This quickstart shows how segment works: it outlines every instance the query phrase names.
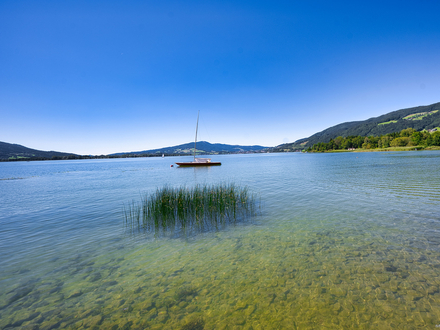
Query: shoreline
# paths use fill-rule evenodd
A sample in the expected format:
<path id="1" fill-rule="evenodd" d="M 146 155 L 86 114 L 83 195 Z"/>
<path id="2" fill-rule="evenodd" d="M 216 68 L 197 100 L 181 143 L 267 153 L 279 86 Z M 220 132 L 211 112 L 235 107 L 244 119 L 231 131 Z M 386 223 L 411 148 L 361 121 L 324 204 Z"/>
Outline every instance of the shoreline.
<path id="1" fill-rule="evenodd" d="M 353 150 L 337 150 L 315 151 L 309 151 L 306 153 L 334 153 L 355 152 L 380 152 L 401 151 L 422 151 L 426 150 L 427 151 L 440 150 L 440 146 L 430 146 L 426 147 L 420 146 L 413 146 L 409 147 L 396 147 L 382 148 L 368 149 L 360 148 Z"/>

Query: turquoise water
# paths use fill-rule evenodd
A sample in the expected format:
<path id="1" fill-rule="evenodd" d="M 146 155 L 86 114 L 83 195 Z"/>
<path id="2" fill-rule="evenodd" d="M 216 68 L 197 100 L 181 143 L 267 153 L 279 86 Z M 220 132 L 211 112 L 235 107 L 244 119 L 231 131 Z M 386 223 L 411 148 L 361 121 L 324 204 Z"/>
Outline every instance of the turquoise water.
<path id="1" fill-rule="evenodd" d="M 0 163 L 0 328 L 39 329 L 276 329 L 333 329 L 337 328 L 382 329 L 434 329 L 440 321 L 440 151 L 416 152 L 320 154 L 269 154 L 216 156 L 223 166 L 210 168 L 170 168 L 171 164 L 186 157 L 99 160 Z M 220 231 L 173 239 L 148 235 L 131 235 L 124 230 L 122 206 L 163 185 L 177 186 L 231 182 L 247 187 L 261 197 L 262 213 L 249 223 L 228 227 Z"/>

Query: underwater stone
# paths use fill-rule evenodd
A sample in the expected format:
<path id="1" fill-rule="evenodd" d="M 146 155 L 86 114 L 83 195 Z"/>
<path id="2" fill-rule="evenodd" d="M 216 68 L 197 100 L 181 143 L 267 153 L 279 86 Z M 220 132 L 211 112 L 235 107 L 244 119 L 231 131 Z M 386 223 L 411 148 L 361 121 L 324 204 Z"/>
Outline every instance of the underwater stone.
<path id="1" fill-rule="evenodd" d="M 253 314 L 256 309 L 255 305 L 249 305 L 247 309 L 245 311 L 245 315 L 247 316 L 251 316 L 249 315 Z"/>
<path id="2" fill-rule="evenodd" d="M 90 282 L 94 282 L 100 280 L 102 277 L 100 273 L 98 272 L 96 273 L 94 273 L 89 276 L 89 280 Z"/>
<path id="3" fill-rule="evenodd" d="M 56 322 L 53 322 L 43 326 L 39 329 L 43 330 L 49 330 L 58 329 L 60 326 L 62 322 L 60 321 Z"/>
<path id="4" fill-rule="evenodd" d="M 62 286 L 56 286 L 56 287 L 51 289 L 49 292 L 51 294 L 59 292 L 62 288 Z"/>
<path id="5" fill-rule="evenodd" d="M 245 308 L 247 307 L 247 303 L 243 301 L 240 300 L 236 302 L 235 308 L 236 310 L 240 310 Z"/>
<path id="6" fill-rule="evenodd" d="M 34 286 L 30 286 L 32 287 L 22 287 L 12 291 L 16 293 L 11 297 L 8 300 L 8 304 L 10 304 L 24 297 L 29 294 L 33 290 Z"/>
<path id="7" fill-rule="evenodd" d="M 345 310 L 342 310 L 339 314 L 339 316 L 343 318 L 347 318 L 350 314 L 350 313 L 349 311 L 344 309 Z"/>
<path id="8" fill-rule="evenodd" d="M 33 320 L 34 319 L 41 314 L 39 313 L 41 312 L 36 312 L 29 315 L 29 316 L 13 323 L 12 325 L 13 327 L 17 327 L 22 325 L 22 323 Z"/>
<path id="9" fill-rule="evenodd" d="M 439 288 L 436 286 L 429 286 L 427 289 L 427 293 L 430 295 L 434 295 L 435 293 L 439 293 Z"/>
<path id="10" fill-rule="evenodd" d="M 168 311 L 160 311 L 158 314 L 158 316 L 156 318 L 157 321 L 162 323 L 166 322 L 166 321 L 169 317 L 168 313 L 166 312 Z"/>
<path id="11" fill-rule="evenodd" d="M 196 311 L 197 307 L 196 306 L 191 304 L 192 305 L 188 305 L 186 308 L 187 312 L 190 313 L 194 313 L 192 312 Z"/>
<path id="12" fill-rule="evenodd" d="M 133 321 L 129 321 L 127 322 L 121 327 L 119 328 L 122 330 L 128 330 L 132 328 Z"/>
<path id="13" fill-rule="evenodd" d="M 340 308 L 342 308 L 340 303 L 338 301 L 337 303 L 333 305 L 333 308 L 332 306 L 333 311 L 338 312 L 342 309 Z"/>
<path id="14" fill-rule="evenodd" d="M 89 320 L 86 322 L 84 322 L 84 327 L 91 328 L 101 325 L 101 322 L 102 324 L 104 318 L 103 317 L 102 315 L 97 315 L 95 316 L 94 316 Z"/>
<path id="15" fill-rule="evenodd" d="M 317 289 L 317 293 L 320 294 L 325 294 L 327 291 L 327 289 L 322 287 L 320 287 Z"/>
<path id="16" fill-rule="evenodd" d="M 79 314 L 79 317 L 83 319 L 84 319 L 90 316 L 91 314 L 92 316 L 93 311 L 87 309 L 87 311 L 86 309 L 83 313 Z"/>
<path id="17" fill-rule="evenodd" d="M 391 306 L 387 304 L 383 304 L 381 307 L 382 309 L 385 313 L 389 313 L 389 314 L 393 312 L 394 310 L 395 309 Z"/>
<path id="18" fill-rule="evenodd" d="M 202 291 L 201 289 L 200 295 L 203 296 L 207 296 L 205 295 L 209 294 L 210 291 L 207 289 L 203 289 Z"/>
<path id="19" fill-rule="evenodd" d="M 244 325 L 246 322 L 246 318 L 241 315 L 234 315 L 232 318 L 231 323 L 235 324 L 236 325 Z"/>
<path id="20" fill-rule="evenodd" d="M 181 302 L 177 305 L 181 308 L 185 308 L 188 304 L 187 302 L 183 301 Z"/>
<path id="21" fill-rule="evenodd" d="M 336 288 L 333 287 L 329 289 L 329 293 L 335 296 L 340 297 L 345 297 L 347 295 L 347 291 L 341 288 L 336 287 Z"/>
<path id="22" fill-rule="evenodd" d="M 386 300 L 387 298 L 386 294 L 384 293 L 381 293 L 377 294 L 377 299 L 380 300 Z"/>
<path id="23" fill-rule="evenodd" d="M 118 284 L 118 282 L 116 281 L 108 281 L 110 282 L 106 282 L 101 285 L 104 287 L 108 287 L 113 286 Z"/>
<path id="24" fill-rule="evenodd" d="M 148 313 L 147 315 L 147 319 L 153 319 L 157 316 L 157 312 L 156 308 L 153 307 Z"/>
<path id="25" fill-rule="evenodd" d="M 393 292 L 397 292 L 398 290 L 399 282 L 395 281 L 396 280 L 392 280 L 389 282 L 389 286 L 390 288 Z"/>
<path id="26" fill-rule="evenodd" d="M 53 309 L 46 312 L 42 313 L 40 319 L 39 317 L 39 322 L 37 321 L 39 323 L 44 322 L 41 320 L 46 320 L 46 319 L 51 317 L 54 316 L 59 315 L 61 314 L 61 310 L 57 308 L 58 309 Z"/>
<path id="27" fill-rule="evenodd" d="M 20 327 L 20 330 L 39 330 L 39 329 L 38 325 L 32 324 L 28 324 L 28 325 Z"/>
<path id="28" fill-rule="evenodd" d="M 193 317 L 185 323 L 183 325 L 181 328 L 181 330 L 203 330 L 205 326 L 205 323 L 203 319 L 199 317 Z"/>
<path id="29" fill-rule="evenodd" d="M 397 271 L 397 267 L 396 267 L 392 265 L 387 265 L 389 266 L 385 266 L 385 271 L 390 272 L 395 272 Z"/>
<path id="30" fill-rule="evenodd" d="M 75 291 L 75 292 L 71 294 L 68 298 L 68 299 L 78 297 L 82 295 L 84 293 L 81 291 Z"/>

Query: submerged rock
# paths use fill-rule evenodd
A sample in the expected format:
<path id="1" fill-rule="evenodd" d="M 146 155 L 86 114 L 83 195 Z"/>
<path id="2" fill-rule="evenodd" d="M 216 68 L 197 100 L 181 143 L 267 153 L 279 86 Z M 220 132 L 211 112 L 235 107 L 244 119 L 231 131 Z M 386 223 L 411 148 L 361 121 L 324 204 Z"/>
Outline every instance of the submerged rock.
<path id="1" fill-rule="evenodd" d="M 24 322 L 30 321 L 34 319 L 41 314 L 39 313 L 41 312 L 37 312 L 30 314 L 28 317 L 21 319 L 17 321 L 12 324 L 12 327 L 17 327 L 21 326 Z"/>
<path id="2" fill-rule="evenodd" d="M 108 287 L 113 286 L 118 284 L 118 282 L 116 281 L 110 281 L 108 282 L 104 282 L 102 285 L 102 287 Z"/>
<path id="3" fill-rule="evenodd" d="M 205 321 L 201 318 L 193 318 L 184 323 L 183 326 L 179 329 L 184 330 L 203 330 L 205 326 Z"/>
<path id="4" fill-rule="evenodd" d="M 91 282 L 95 282 L 101 279 L 102 278 L 101 273 L 97 272 L 98 273 L 92 273 L 89 277 L 89 281 Z"/>
<path id="5" fill-rule="evenodd" d="M 28 295 L 34 288 L 34 286 L 29 286 L 31 287 L 21 287 L 11 292 L 16 292 L 7 300 L 8 302 L 8 304 L 10 304 Z"/>
<path id="6" fill-rule="evenodd" d="M 68 298 L 68 299 L 78 297 L 82 295 L 84 293 L 81 291 L 75 291 L 75 292 L 71 294 Z"/>
<path id="7" fill-rule="evenodd" d="M 92 317 L 86 325 L 88 327 L 92 328 L 98 326 L 102 323 L 104 318 L 103 317 L 102 315 L 97 315 L 93 317 Z"/>

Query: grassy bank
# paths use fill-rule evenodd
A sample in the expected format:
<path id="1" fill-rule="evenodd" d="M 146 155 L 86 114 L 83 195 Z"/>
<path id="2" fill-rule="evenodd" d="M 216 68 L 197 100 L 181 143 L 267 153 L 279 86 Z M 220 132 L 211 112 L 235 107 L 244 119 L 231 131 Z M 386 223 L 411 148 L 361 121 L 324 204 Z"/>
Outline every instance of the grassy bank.
<path id="1" fill-rule="evenodd" d="M 420 146 L 412 146 L 410 147 L 397 147 L 379 148 L 369 149 L 363 148 L 359 148 L 355 150 L 345 150 L 345 152 L 371 152 L 390 151 L 409 151 L 424 150 L 424 148 Z M 342 150 L 336 150 L 332 152 L 339 152 Z"/>
<path id="2" fill-rule="evenodd" d="M 259 207 L 256 197 L 248 191 L 248 187 L 239 187 L 233 184 L 205 185 L 197 185 L 191 188 L 184 187 L 174 188 L 166 186 L 157 190 L 153 193 L 145 196 L 140 203 L 134 202 L 124 208 L 125 223 L 129 232 L 153 232 L 157 234 L 173 233 L 178 235 L 219 229 L 227 225 L 242 222 L 257 214 Z"/>
<path id="3" fill-rule="evenodd" d="M 381 148 L 369 149 L 359 148 L 355 150 L 333 150 L 323 151 L 326 152 L 362 152 L 383 151 L 411 151 L 432 150 L 440 150 L 440 146 L 432 146 L 428 147 L 420 146 L 413 146 L 409 147 L 397 147 Z"/>
<path id="4" fill-rule="evenodd" d="M 408 146 L 406 147 L 396 147 L 380 148 L 368 149 L 362 148 L 358 148 L 354 150 L 339 150 L 317 151 L 310 151 L 308 152 L 315 153 L 334 153 L 355 152 L 371 152 L 392 151 L 411 151 L 432 150 L 440 150 L 440 146 L 430 146 L 426 147 L 422 146 Z"/>

